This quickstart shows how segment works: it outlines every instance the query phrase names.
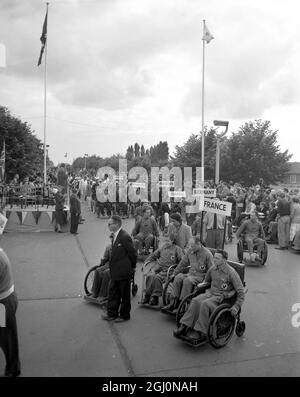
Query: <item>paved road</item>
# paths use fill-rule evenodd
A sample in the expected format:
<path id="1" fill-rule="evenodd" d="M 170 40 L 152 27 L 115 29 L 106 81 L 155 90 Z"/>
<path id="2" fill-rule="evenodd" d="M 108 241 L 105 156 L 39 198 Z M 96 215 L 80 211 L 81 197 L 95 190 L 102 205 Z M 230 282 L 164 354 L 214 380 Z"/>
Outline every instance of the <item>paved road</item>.
<path id="1" fill-rule="evenodd" d="M 49 233 L 8 233 L 3 235 L 1 245 L 9 256 L 13 265 L 16 288 L 19 297 L 18 320 L 22 373 L 23 377 L 59 377 L 64 376 L 73 377 L 99 376 L 103 377 L 130 376 L 157 377 L 205 376 L 300 376 L 300 328 L 292 327 L 292 305 L 300 301 L 300 255 L 291 252 L 274 250 L 274 246 L 269 246 L 269 256 L 266 266 L 247 266 L 246 271 L 247 294 L 241 317 L 246 323 L 246 332 L 242 338 L 234 337 L 224 349 L 216 350 L 208 345 L 194 349 L 173 337 L 174 319 L 156 311 L 139 307 L 140 290 L 133 299 L 132 320 L 121 324 L 107 323 L 99 318 L 103 312 L 99 307 L 85 302 L 82 298 L 83 290 L 83 280 L 88 268 L 97 263 L 108 241 L 107 221 L 98 219 L 86 209 L 83 203 L 86 221 L 79 229 L 80 235 Z M 231 260 L 236 260 L 236 241 L 226 246 Z M 124 220 L 124 228 L 131 232 L 134 220 Z M 137 284 L 141 285 L 140 263 L 136 275 Z M 0 351 L 0 373 L 4 367 L 4 357 Z"/>

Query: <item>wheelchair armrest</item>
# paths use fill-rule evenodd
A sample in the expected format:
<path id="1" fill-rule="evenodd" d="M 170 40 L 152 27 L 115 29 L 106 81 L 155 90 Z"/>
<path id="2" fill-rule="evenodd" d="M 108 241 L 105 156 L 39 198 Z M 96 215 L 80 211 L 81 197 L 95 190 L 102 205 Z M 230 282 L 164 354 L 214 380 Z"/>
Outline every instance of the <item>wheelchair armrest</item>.
<path id="1" fill-rule="evenodd" d="M 207 282 L 203 282 L 203 283 L 197 285 L 194 291 L 195 296 L 205 292 L 209 287 L 210 289 L 211 283 Z"/>
<path id="2" fill-rule="evenodd" d="M 149 273 L 151 269 L 156 265 L 156 261 L 148 261 L 146 260 L 143 264 L 141 270 L 143 272 L 145 271 L 147 266 L 150 264 L 152 264 L 152 265 L 148 270 Z"/>

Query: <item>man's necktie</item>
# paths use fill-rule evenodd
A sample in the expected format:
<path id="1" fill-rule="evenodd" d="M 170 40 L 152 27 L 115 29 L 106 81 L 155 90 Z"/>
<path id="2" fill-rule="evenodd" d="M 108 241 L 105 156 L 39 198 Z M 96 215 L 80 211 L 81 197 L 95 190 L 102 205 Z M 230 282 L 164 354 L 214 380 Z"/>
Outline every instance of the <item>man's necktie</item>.
<path id="1" fill-rule="evenodd" d="M 114 233 L 111 233 L 110 236 L 111 242 L 112 247 L 114 243 L 114 235 L 115 237 Z"/>
<path id="2" fill-rule="evenodd" d="M 216 230 L 217 228 L 217 214 L 214 214 L 214 216 L 213 229 Z"/>

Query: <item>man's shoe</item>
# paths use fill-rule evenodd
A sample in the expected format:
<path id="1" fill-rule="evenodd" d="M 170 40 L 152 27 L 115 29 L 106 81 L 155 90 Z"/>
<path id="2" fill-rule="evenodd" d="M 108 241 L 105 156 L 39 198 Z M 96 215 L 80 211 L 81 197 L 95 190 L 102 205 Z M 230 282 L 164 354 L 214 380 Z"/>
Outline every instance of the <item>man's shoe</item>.
<path id="1" fill-rule="evenodd" d="M 278 246 L 280 247 L 275 247 L 275 249 L 282 250 L 286 249 L 284 248 L 286 247 L 282 247 Z"/>
<path id="2" fill-rule="evenodd" d="M 207 340 L 206 334 L 205 336 L 203 333 L 193 330 L 192 330 L 188 333 L 188 337 L 190 337 L 192 339 L 197 340 L 197 342 L 203 342 Z"/>
<path id="3" fill-rule="evenodd" d="M 159 304 L 159 300 L 158 296 L 152 296 L 149 303 L 151 306 L 157 306 Z"/>
<path id="4" fill-rule="evenodd" d="M 183 335 L 186 335 L 188 328 L 186 325 L 182 324 L 179 328 L 173 331 L 173 335 L 176 337 Z"/>
<path id="5" fill-rule="evenodd" d="M 113 321 L 117 319 L 117 317 L 113 317 L 108 315 L 103 315 L 100 317 L 104 320 L 109 321 Z"/>
<path id="6" fill-rule="evenodd" d="M 21 372 L 20 370 L 17 371 L 12 373 L 7 373 L 7 372 L 2 376 L 5 377 L 16 377 L 20 376 Z"/>
<path id="7" fill-rule="evenodd" d="M 117 317 L 115 321 L 115 323 L 120 323 L 125 322 L 130 320 L 130 317 L 125 318 L 121 317 Z"/>

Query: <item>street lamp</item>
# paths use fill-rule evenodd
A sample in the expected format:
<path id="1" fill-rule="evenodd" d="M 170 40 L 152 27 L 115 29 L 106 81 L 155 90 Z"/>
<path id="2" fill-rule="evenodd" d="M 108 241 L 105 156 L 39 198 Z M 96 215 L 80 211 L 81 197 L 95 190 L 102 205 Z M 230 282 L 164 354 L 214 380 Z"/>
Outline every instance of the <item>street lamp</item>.
<path id="1" fill-rule="evenodd" d="M 217 135 L 216 157 L 216 163 L 215 178 L 215 182 L 217 186 L 219 183 L 219 178 L 220 158 L 220 140 L 224 137 L 228 130 L 228 128 L 229 122 L 227 121 L 214 120 L 213 122 L 215 126 L 220 127 L 225 127 L 225 129 L 222 133 Z"/>
<path id="2" fill-rule="evenodd" d="M 86 171 L 86 160 L 88 156 L 88 154 L 84 154 L 85 165 L 84 169 L 85 168 Z"/>

